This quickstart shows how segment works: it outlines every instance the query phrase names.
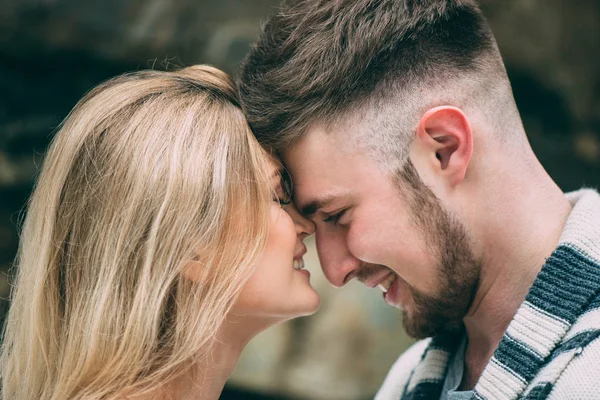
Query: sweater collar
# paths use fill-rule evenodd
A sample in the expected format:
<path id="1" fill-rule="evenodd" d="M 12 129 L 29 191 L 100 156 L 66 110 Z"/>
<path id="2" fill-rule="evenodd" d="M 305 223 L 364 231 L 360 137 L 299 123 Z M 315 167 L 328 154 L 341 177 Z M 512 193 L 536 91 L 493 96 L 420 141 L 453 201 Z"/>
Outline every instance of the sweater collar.
<path id="1" fill-rule="evenodd" d="M 504 392 L 504 398 L 515 399 L 521 394 L 535 376 L 578 317 L 600 291 L 600 197 L 597 192 L 590 190 L 581 190 L 567 195 L 572 204 L 573 208 L 567 220 L 557 248 L 545 263 L 508 328 L 475 387 L 475 395 L 480 398 L 489 398 Z"/>

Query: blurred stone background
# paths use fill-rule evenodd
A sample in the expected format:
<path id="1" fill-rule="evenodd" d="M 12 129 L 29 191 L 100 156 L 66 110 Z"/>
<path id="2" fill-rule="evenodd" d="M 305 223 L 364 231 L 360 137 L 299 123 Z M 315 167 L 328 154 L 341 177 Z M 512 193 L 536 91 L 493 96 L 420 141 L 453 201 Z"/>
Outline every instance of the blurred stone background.
<path id="1" fill-rule="evenodd" d="M 257 35 L 266 16 L 276 10 L 279 0 L 0 0 L 0 296 L 7 300 L 9 270 L 18 245 L 18 229 L 34 178 L 54 129 L 83 94 L 97 83 L 124 71 L 151 68 L 161 69 L 198 63 L 210 63 L 232 73 Z M 497 36 L 532 145 L 545 167 L 564 190 L 573 190 L 584 185 L 598 188 L 600 180 L 600 0 L 483 0 L 482 6 Z M 354 284 L 339 290 L 332 289 L 323 278 L 313 248 L 306 261 L 313 275 L 312 281 L 323 298 L 321 310 L 314 316 L 296 320 L 272 329 L 259 336 L 247 347 L 222 399 L 371 399 L 390 365 L 410 342 L 403 334 L 398 313 L 383 304 L 380 292 Z"/>

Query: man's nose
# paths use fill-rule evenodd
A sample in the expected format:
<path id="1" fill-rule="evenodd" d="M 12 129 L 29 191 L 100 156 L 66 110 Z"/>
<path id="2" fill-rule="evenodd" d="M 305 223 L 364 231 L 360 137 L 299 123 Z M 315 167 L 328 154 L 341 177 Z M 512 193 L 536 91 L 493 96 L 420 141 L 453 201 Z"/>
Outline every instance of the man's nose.
<path id="1" fill-rule="evenodd" d="M 326 233 L 322 234 L 317 230 L 316 239 L 317 250 L 322 269 L 327 280 L 334 286 L 338 288 L 343 286 L 355 276 L 360 266 L 361 261 L 350 253 L 346 244 L 344 235 L 331 233 Z"/>

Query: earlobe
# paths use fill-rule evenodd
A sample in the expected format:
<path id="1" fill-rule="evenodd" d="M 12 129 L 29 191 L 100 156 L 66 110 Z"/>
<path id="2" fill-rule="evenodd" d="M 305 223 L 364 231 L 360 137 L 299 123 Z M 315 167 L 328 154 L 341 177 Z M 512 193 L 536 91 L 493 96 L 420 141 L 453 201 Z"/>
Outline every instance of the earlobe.
<path id="1" fill-rule="evenodd" d="M 421 119 L 417 128 L 417 139 L 420 143 L 424 153 L 430 155 L 430 159 L 436 171 L 446 177 L 451 185 L 455 185 L 463 181 L 472 155 L 473 148 L 472 133 L 467 117 L 459 108 L 448 106 L 440 106 L 428 110 Z"/>
<path id="2" fill-rule="evenodd" d="M 183 269 L 182 273 L 187 279 L 196 283 L 200 283 L 203 279 L 205 272 L 205 267 L 203 263 L 199 261 L 195 260 L 190 260 L 192 261 L 188 261 Z"/>

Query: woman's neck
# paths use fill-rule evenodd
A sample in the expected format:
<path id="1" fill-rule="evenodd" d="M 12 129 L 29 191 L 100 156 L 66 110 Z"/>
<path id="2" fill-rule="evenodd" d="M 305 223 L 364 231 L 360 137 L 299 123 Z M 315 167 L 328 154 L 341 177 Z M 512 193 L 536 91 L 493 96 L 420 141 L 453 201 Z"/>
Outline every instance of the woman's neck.
<path id="1" fill-rule="evenodd" d="M 201 399 L 214 400 L 218 399 L 228 378 L 230 377 L 237 363 L 243 347 L 239 348 L 224 341 L 220 341 L 216 343 L 211 356 L 206 359 L 199 362 L 185 374 L 168 386 L 163 392 L 161 398 L 168 399 Z"/>
<path id="2" fill-rule="evenodd" d="M 226 382 L 232 373 L 244 348 L 253 337 L 278 321 L 251 320 L 241 317 L 229 316 L 221 329 L 210 357 L 199 361 L 186 373 L 161 390 L 161 395 L 153 398 L 168 399 L 196 399 L 217 400 L 221 393 Z"/>

